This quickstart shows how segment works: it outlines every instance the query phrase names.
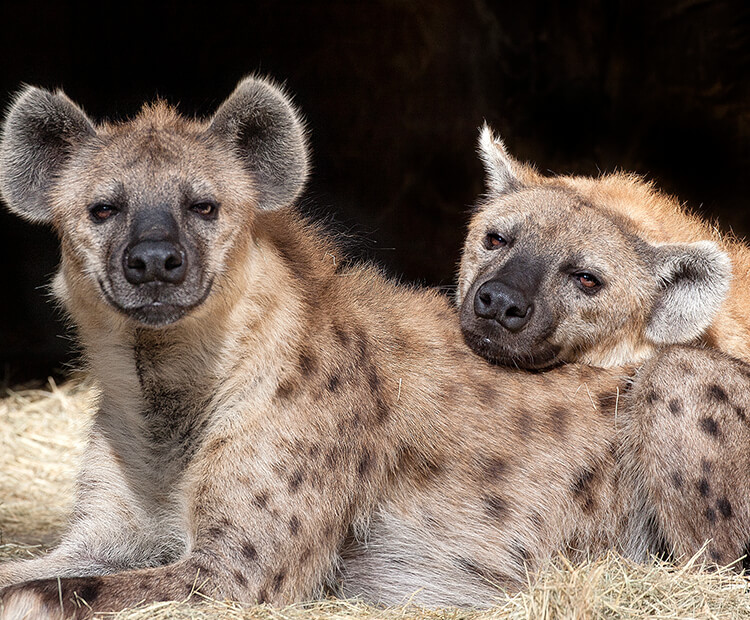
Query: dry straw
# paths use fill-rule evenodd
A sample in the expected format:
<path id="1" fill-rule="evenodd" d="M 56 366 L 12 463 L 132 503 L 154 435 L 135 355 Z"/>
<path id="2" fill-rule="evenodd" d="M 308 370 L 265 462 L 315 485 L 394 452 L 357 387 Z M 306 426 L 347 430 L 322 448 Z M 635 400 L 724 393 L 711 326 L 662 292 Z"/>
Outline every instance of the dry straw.
<path id="1" fill-rule="evenodd" d="M 487 610 L 444 609 L 426 610 L 407 605 L 389 609 L 375 608 L 353 601 L 330 600 L 278 609 L 263 606 L 249 607 L 233 603 L 205 599 L 196 593 L 187 600 L 146 605 L 107 616 L 118 620 L 177 619 L 328 619 L 379 618 L 391 620 L 414 618 L 496 619 L 621 618 L 750 618 L 750 593 L 747 579 L 728 569 L 713 571 L 703 570 L 692 562 L 678 569 L 655 562 L 648 565 L 634 564 L 613 553 L 603 558 L 574 567 L 561 557 L 539 576 L 526 591 L 511 596 L 499 593 L 496 606 Z M 32 556 L 41 553 L 58 538 L 70 507 L 73 477 L 97 393 L 91 384 L 79 379 L 58 387 L 53 382 L 44 390 L 9 391 L 0 401 L 0 560 Z"/>

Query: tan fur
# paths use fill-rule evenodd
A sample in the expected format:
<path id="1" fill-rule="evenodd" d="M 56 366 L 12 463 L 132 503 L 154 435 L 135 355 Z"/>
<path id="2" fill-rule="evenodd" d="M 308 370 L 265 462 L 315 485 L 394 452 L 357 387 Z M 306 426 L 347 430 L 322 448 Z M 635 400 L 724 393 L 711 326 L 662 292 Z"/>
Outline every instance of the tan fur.
<path id="1" fill-rule="evenodd" d="M 47 202 L 4 179 L 20 198 L 10 206 L 21 212 L 28 195 L 34 199 L 32 218 L 50 218 L 61 238 L 62 262 L 54 287 L 76 325 L 90 370 L 104 390 L 80 475 L 74 516 L 61 544 L 43 559 L 0 565 L 1 618 L 87 616 L 96 611 L 116 611 L 143 601 L 185 598 L 195 592 L 247 602 L 290 603 L 320 595 L 325 587 L 374 602 L 467 605 L 489 604 L 505 588 L 517 588 L 559 551 L 578 558 L 614 547 L 642 560 L 656 539 L 632 501 L 646 486 L 637 459 L 624 479 L 617 461 L 620 430 L 630 413 L 619 406 L 627 385 L 620 372 L 573 365 L 535 375 L 489 365 L 465 347 L 451 303 L 435 293 L 392 284 L 370 266 L 349 265 L 334 244 L 287 206 L 264 211 L 264 201 L 283 195 L 263 184 L 263 170 L 247 172 L 236 151 L 217 141 L 208 124 L 185 120 L 159 103 L 128 123 L 95 127 L 53 179 Z M 202 225 L 196 243 L 206 239 L 200 270 L 214 281 L 207 297 L 184 316 L 154 328 L 108 303 L 100 278 L 114 278 L 122 263 L 107 263 L 106 236 L 144 209 L 167 208 L 178 214 L 183 232 Z M 175 208 L 177 189 L 194 192 L 207 185 L 221 207 L 219 219 L 206 226 Z M 108 197 L 112 180 L 123 183 L 130 200 L 112 222 L 91 223 L 88 207 Z M 249 80 L 236 91 L 265 92 L 269 100 L 286 102 L 274 86 Z M 252 104 L 253 118 L 273 116 L 259 104 Z M 677 530 L 676 538 L 686 550 L 694 541 Z"/>
<path id="2" fill-rule="evenodd" d="M 731 235 L 725 235 L 635 175 L 619 173 L 593 178 L 577 176 L 545 176 L 509 156 L 503 144 L 485 126 L 480 142 L 480 151 L 487 168 L 489 192 L 472 217 L 461 262 L 457 299 L 465 329 L 472 329 L 474 295 L 479 282 L 490 278 L 511 248 L 492 252 L 482 245 L 488 231 L 514 231 L 507 234 L 527 237 L 525 248 L 515 251 L 548 257 L 542 260 L 553 266 L 538 290 L 558 312 L 553 332 L 547 330 L 546 341 L 561 349 L 553 361 L 579 362 L 606 367 L 642 362 L 652 356 L 660 345 L 677 343 L 706 344 L 743 359 L 750 360 L 750 247 Z M 696 288 L 695 296 L 683 293 L 683 305 L 705 303 L 667 335 L 657 339 L 649 336 L 649 326 L 664 290 L 660 262 L 659 253 L 673 250 L 685 252 L 680 258 L 694 259 L 693 253 L 713 271 Z M 570 256 L 584 265 L 599 266 L 607 278 L 602 292 L 588 298 L 565 283 L 548 282 L 557 277 L 555 261 Z M 532 345 L 521 343 L 521 336 L 506 338 L 519 357 Z M 486 337 L 504 339 L 508 333 L 501 329 Z M 690 323 L 691 315 L 702 322 L 702 328 Z M 704 301 L 699 300 L 699 293 L 705 293 Z"/>
<path id="3" fill-rule="evenodd" d="M 626 218 L 634 224 L 639 235 L 653 243 L 695 242 L 705 240 L 713 241 L 730 256 L 732 267 L 732 276 L 728 297 L 704 337 L 705 343 L 746 361 L 750 361 L 750 247 L 741 239 L 730 233 L 722 232 L 717 224 L 711 223 L 691 212 L 674 197 L 665 194 L 636 175 L 624 173 L 618 173 L 595 178 L 560 176 L 561 183 L 580 193 L 589 201 Z"/>

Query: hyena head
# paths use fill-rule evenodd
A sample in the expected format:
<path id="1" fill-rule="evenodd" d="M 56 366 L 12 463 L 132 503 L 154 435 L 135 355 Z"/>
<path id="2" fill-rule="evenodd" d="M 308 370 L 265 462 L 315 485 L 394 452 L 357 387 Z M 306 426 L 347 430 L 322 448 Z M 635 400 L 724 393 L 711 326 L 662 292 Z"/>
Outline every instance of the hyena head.
<path id="1" fill-rule="evenodd" d="M 637 363 L 652 353 L 656 345 L 686 343 L 696 339 L 709 327 L 728 293 L 731 270 L 730 257 L 711 241 L 654 245 L 646 241 L 633 221 L 585 198 L 575 190 L 575 177 L 548 178 L 512 158 L 487 126 L 482 129 L 479 150 L 486 168 L 488 194 L 473 215 L 462 256 L 457 294 L 462 328 L 466 340 L 475 352 L 494 362 L 533 369 L 576 361 L 602 366 Z"/>
<path id="2" fill-rule="evenodd" d="M 11 210 L 32 221 L 52 223 L 62 240 L 62 266 L 55 285 L 56 293 L 69 305 L 76 298 L 98 304 L 98 308 L 150 328 L 166 327 L 202 306 L 231 267 L 232 257 L 243 255 L 239 245 L 247 242 L 257 210 L 278 208 L 291 203 L 302 190 L 307 172 L 307 155 L 302 122 L 281 89 L 262 79 L 246 78 L 208 121 L 186 120 L 162 101 L 146 107 L 128 122 L 95 124 L 63 93 L 28 87 L 18 95 L 6 119 L 0 144 L 0 193 Z"/>

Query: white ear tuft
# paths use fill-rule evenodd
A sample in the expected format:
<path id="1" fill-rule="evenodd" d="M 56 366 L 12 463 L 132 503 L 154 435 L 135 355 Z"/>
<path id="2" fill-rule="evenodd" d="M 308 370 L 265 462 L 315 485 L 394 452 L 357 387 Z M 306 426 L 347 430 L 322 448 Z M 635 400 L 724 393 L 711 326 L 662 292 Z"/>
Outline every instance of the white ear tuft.
<path id="1" fill-rule="evenodd" d="M 480 131 L 478 150 L 486 171 L 486 182 L 489 192 L 495 196 L 518 190 L 523 185 L 519 179 L 516 169 L 518 164 L 508 153 L 502 140 L 494 135 L 490 127 L 485 123 Z"/>
<path id="2" fill-rule="evenodd" d="M 687 343 L 701 336 L 711 324 L 728 294 L 730 285 L 732 268 L 729 256 L 712 241 L 701 241 L 693 243 L 656 246 L 655 251 L 655 270 L 663 285 L 661 294 L 655 303 L 645 335 L 655 344 L 670 344 Z"/>

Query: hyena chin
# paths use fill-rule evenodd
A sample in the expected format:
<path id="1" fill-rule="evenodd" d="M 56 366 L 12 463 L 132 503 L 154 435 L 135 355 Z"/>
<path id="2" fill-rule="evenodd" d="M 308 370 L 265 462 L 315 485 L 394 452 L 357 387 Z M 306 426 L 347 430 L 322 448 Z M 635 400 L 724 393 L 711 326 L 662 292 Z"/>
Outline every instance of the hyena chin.
<path id="1" fill-rule="evenodd" d="M 622 373 L 571 365 L 539 376 L 495 367 L 469 352 L 450 303 L 438 294 L 393 284 L 371 267 L 346 263 L 334 243 L 293 211 L 308 169 L 303 125 L 285 93 L 266 80 L 245 79 L 207 122 L 187 120 L 163 102 L 146 107 L 128 123 L 95 124 L 63 94 L 29 87 L 18 96 L 7 117 L 0 145 L 0 191 L 11 209 L 32 221 L 52 223 L 61 240 L 62 262 L 53 287 L 76 325 L 90 372 L 100 381 L 102 394 L 79 475 L 74 514 L 60 544 L 47 557 L 0 566 L 1 617 L 83 617 L 147 602 L 202 595 L 248 602 L 288 603 L 317 597 L 326 587 L 373 602 L 467 605 L 490 604 L 503 588 L 516 588 L 560 551 L 590 556 L 616 544 L 633 555 L 658 539 L 631 517 L 631 493 L 617 466 L 618 429 L 629 414 L 621 410 L 614 425 Z"/>

